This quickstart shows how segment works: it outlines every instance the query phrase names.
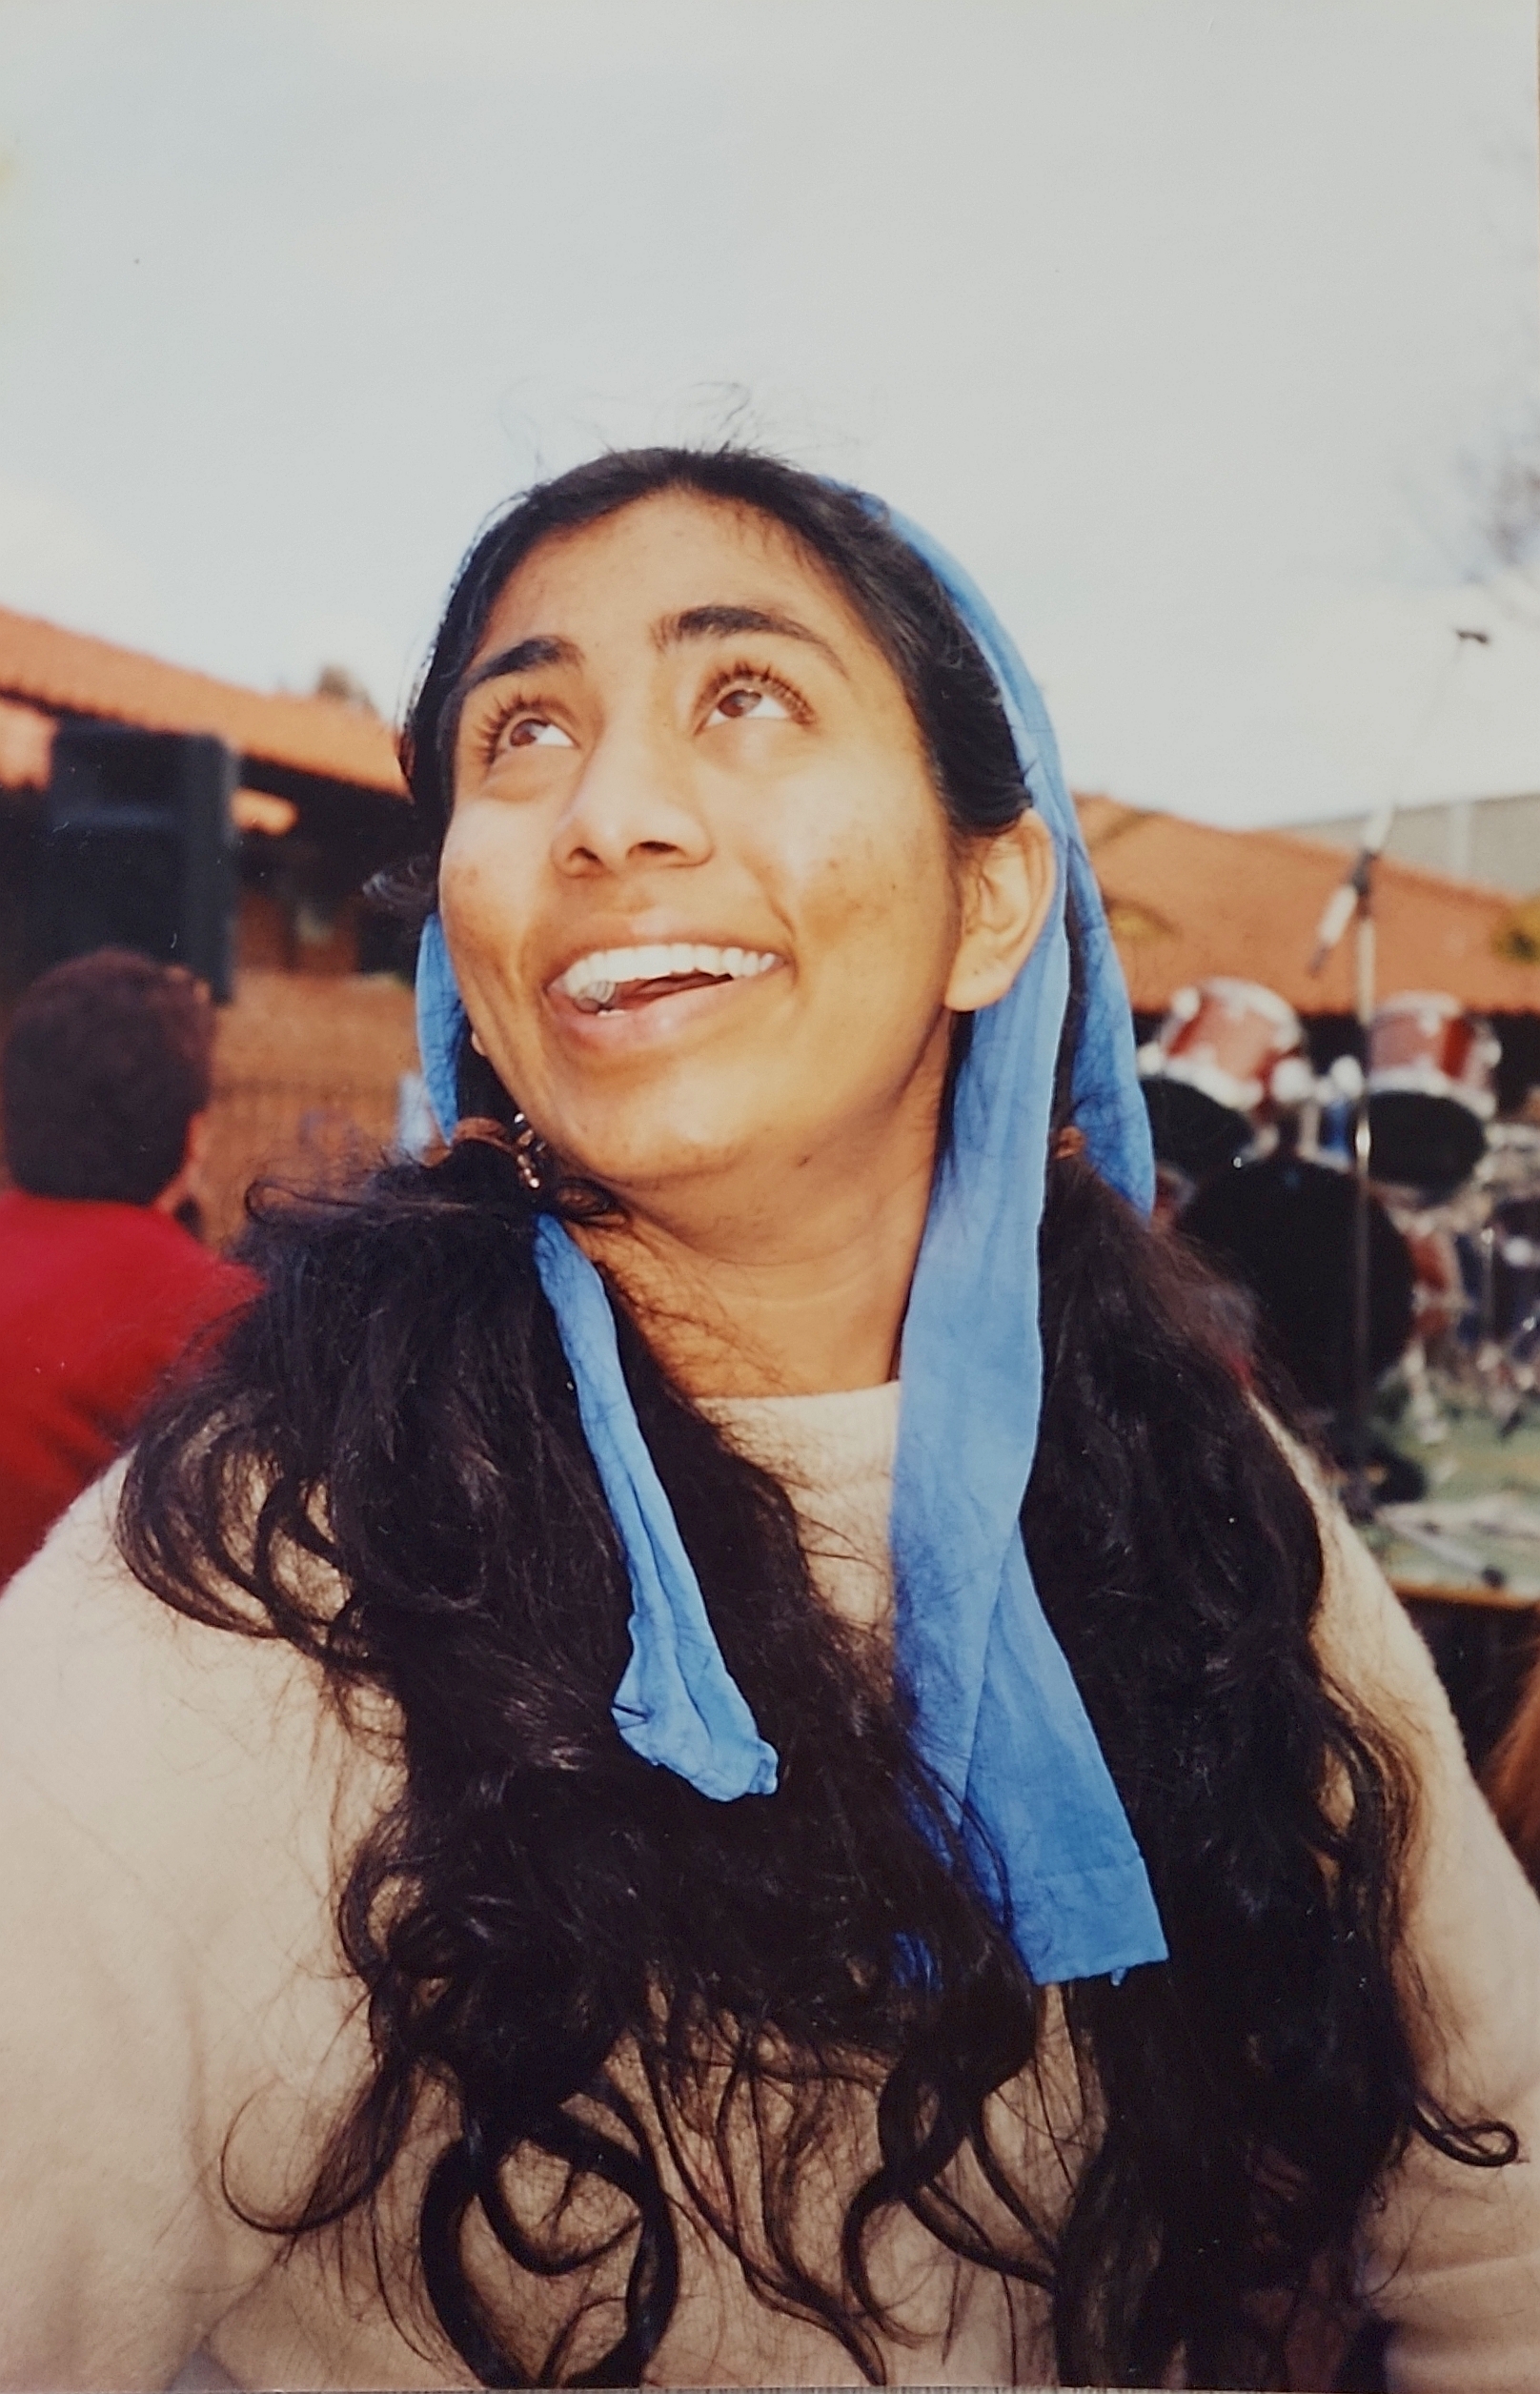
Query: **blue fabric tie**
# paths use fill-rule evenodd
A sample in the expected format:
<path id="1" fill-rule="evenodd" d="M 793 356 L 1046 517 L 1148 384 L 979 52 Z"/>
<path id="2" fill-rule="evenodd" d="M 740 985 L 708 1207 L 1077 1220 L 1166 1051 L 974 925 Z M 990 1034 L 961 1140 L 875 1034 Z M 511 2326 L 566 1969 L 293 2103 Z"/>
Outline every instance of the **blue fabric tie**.
<path id="1" fill-rule="evenodd" d="M 902 1331 L 901 1411 L 891 1525 L 898 1664 L 914 1700 L 920 1749 L 958 1817 L 965 1809 L 986 1885 L 1001 1876 L 1017 1949 L 1040 1984 L 1101 1975 L 1165 1958 L 1166 1948 L 1146 1872 L 1069 1669 L 1039 1602 L 1020 1533 L 1020 1514 L 1036 1448 L 1042 1390 L 1038 1256 L 1055 1066 L 1070 979 L 1064 892 L 1072 889 L 1085 960 L 1084 1013 L 1073 1073 L 1074 1115 L 1095 1169 L 1139 1207 L 1149 1207 L 1154 1169 L 1125 984 L 1041 698 L 1010 639 L 970 579 L 917 527 L 888 517 L 944 584 L 995 675 L 1031 799 L 1051 832 L 1061 870 L 1050 919 L 1008 994 L 979 1014 L 955 1093 L 950 1152 L 938 1169 Z M 720 1654 L 695 1573 L 637 1421 L 619 1367 L 613 1316 L 600 1276 L 554 1216 L 537 1224 L 536 1263 L 574 1375 L 584 1430 L 627 1556 L 632 1591 L 631 1656 L 612 1709 L 626 1744 L 718 1801 L 774 1792 L 777 1765 Z M 424 926 L 417 975 L 418 1039 L 430 1099 L 446 1134 L 457 1120 L 456 1067 L 467 1025 L 436 914 Z"/>

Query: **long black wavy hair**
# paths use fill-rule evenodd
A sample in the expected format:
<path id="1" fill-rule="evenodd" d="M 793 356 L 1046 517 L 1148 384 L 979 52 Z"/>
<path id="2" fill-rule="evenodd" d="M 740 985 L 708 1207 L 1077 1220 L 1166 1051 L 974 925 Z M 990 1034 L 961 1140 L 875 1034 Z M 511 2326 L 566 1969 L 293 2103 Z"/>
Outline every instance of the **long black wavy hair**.
<path id="1" fill-rule="evenodd" d="M 1044 2211 L 991 2100 L 1044 2059 L 1049 2015 L 914 1758 L 902 1694 L 816 1594 L 786 1494 L 688 1403 L 617 1300 L 625 1374 L 731 1669 L 782 1763 L 774 1798 L 716 1805 L 624 1748 L 609 1710 L 627 1654 L 628 1581 L 531 1250 L 538 1209 L 576 1202 L 559 1186 L 532 1194 L 497 1135 L 461 1139 L 437 1164 L 392 1166 L 349 1201 L 257 1201 L 244 1248 L 266 1290 L 199 1382 L 158 1413 L 132 1457 L 118 1524 L 124 1554 L 150 1590 L 200 1620 L 283 1637 L 322 1665 L 338 1698 L 382 1690 L 400 1719 L 403 1791 L 355 1854 L 335 1898 L 342 1946 L 366 1993 L 374 2062 L 287 2233 L 368 2217 L 429 2097 L 448 2110 L 415 2224 L 420 2284 L 455 2350 L 485 2384 L 638 2383 L 669 2328 L 680 2284 L 677 2184 L 765 2303 L 826 2330 L 864 2379 L 881 2381 L 886 2316 L 870 2260 L 883 2218 L 906 2210 L 953 2254 L 1045 2302 L 1064 2383 L 1286 2384 L 1298 2320 L 1316 2299 L 1349 2308 L 1351 2233 L 1377 2181 L 1414 2137 L 1472 2166 L 1512 2158 L 1510 2130 L 1452 2120 L 1421 2086 L 1396 1980 L 1399 1876 L 1413 1823 L 1409 1775 L 1383 1729 L 1325 1678 L 1310 1641 L 1324 1567 L 1312 1510 L 1214 1326 L 1200 1272 L 1099 1181 L 1068 1140 L 1056 1143 L 1042 1237 L 1045 1401 L 1023 1522 L 1034 1572 L 1145 1856 L 1171 1947 L 1170 1962 L 1065 1988 L 1063 2016 L 1093 2134 L 1061 2202 Z M 534 492 L 484 532 L 457 580 L 403 741 L 430 887 L 448 809 L 456 690 L 498 592 L 535 544 L 665 489 L 683 489 L 774 518 L 834 576 L 901 677 L 959 837 L 1012 821 L 1027 800 L 990 674 L 931 572 L 868 506 L 774 460 L 731 450 L 609 456 Z M 862 2151 L 838 2234 L 810 2227 L 798 2181 L 811 2155 Z M 466 1107 L 496 1122 L 511 1102 L 467 1056 Z M 313 1557 L 334 1572 L 334 1600 L 317 1600 Z"/>

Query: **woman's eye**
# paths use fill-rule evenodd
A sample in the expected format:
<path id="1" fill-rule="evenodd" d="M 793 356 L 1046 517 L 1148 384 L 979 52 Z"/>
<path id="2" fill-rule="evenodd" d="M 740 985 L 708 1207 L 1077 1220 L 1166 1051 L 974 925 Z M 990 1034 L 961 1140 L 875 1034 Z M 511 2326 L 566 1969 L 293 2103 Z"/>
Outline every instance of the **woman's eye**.
<path id="1" fill-rule="evenodd" d="M 717 700 L 707 720 L 740 720 L 754 718 L 775 718 L 791 720 L 791 708 L 774 690 L 760 685 L 739 684 L 721 694 Z"/>
<path id="2" fill-rule="evenodd" d="M 566 732 L 551 720 L 535 716 L 526 716 L 517 719 L 504 728 L 501 737 L 502 744 L 517 747 L 543 744 L 573 746 L 573 741 Z"/>

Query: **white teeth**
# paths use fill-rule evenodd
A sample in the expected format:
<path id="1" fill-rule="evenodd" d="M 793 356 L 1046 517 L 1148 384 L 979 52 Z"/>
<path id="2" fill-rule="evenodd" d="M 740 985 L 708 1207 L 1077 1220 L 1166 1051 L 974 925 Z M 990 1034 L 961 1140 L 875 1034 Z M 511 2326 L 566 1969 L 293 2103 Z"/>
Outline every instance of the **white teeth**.
<path id="1" fill-rule="evenodd" d="M 756 978 L 780 962 L 773 953 L 693 943 L 651 944 L 594 952 L 579 959 L 554 984 L 576 1003 L 593 1008 L 610 1004 L 621 984 L 699 974 L 737 979 Z"/>

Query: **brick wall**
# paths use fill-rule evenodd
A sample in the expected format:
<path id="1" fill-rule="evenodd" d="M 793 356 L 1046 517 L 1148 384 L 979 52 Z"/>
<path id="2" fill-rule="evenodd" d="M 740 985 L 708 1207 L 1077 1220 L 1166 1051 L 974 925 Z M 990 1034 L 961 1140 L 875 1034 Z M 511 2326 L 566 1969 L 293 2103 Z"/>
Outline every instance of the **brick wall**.
<path id="1" fill-rule="evenodd" d="M 233 1002 L 219 1011 L 210 1150 L 205 1178 L 207 1236 L 218 1245 L 239 1227 L 246 1187 L 260 1175 L 298 1187 L 338 1187 L 376 1164 L 395 1132 L 399 1076 L 416 1065 L 412 994 L 389 976 L 323 977 L 248 968 L 240 974 Z"/>

